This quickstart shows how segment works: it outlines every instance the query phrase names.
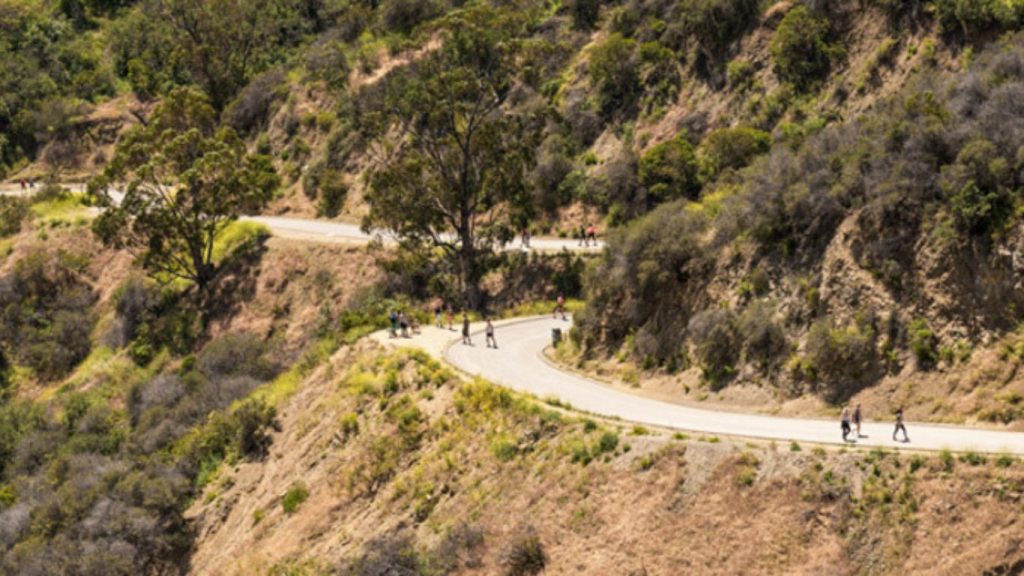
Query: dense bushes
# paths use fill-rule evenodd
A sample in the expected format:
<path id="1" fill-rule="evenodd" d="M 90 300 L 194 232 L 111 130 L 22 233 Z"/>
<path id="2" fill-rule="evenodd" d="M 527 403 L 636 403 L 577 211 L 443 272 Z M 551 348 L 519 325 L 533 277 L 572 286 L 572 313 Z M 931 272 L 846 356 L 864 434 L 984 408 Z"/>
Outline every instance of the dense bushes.
<path id="1" fill-rule="evenodd" d="M 936 17 L 943 31 L 970 39 L 978 34 L 995 29 L 1015 29 L 1019 27 L 1024 16 L 1024 5 L 1014 0 L 932 0 Z"/>
<path id="2" fill-rule="evenodd" d="M 771 51 L 776 75 L 783 81 L 791 83 L 800 90 L 807 90 L 827 76 L 834 61 L 840 58 L 843 53 L 842 47 L 831 42 L 831 33 L 829 21 L 814 15 L 805 5 L 798 5 L 789 11 L 780 23 L 771 43 Z"/>
<path id="3" fill-rule="evenodd" d="M 710 133 L 703 143 L 701 149 L 701 170 L 706 179 L 713 178 L 725 170 L 742 168 L 748 164 L 756 157 L 767 152 L 771 144 L 770 134 L 750 127 L 737 127 L 720 129 Z"/>
<path id="4" fill-rule="evenodd" d="M 276 410 L 254 399 L 231 406 L 261 382 L 251 377 L 252 367 L 265 365 L 249 338 L 233 336 L 209 346 L 199 355 L 203 370 L 158 376 L 137 386 L 127 400 L 127 410 L 107 397 L 109 390 L 80 393 L 59 393 L 52 404 L 0 403 L 0 572 L 15 574 L 99 574 L 119 576 L 146 573 L 177 573 L 193 539 L 183 516 L 184 508 L 213 474 L 219 461 L 262 456 L 270 443 L 269 431 L 276 427 Z"/>
<path id="5" fill-rule="evenodd" d="M 619 34 L 613 34 L 592 48 L 590 53 L 589 72 L 591 81 L 597 93 L 600 108 L 608 118 L 618 113 L 628 114 L 633 110 L 641 93 L 640 80 L 636 58 L 636 42 Z"/>
<path id="6" fill-rule="evenodd" d="M 694 148 L 687 139 L 687 135 L 683 133 L 671 140 L 654 146 L 641 157 L 639 165 L 639 183 L 646 188 L 652 205 L 666 201 L 682 198 L 694 199 L 700 190 L 700 181 L 698 177 L 698 164 Z"/>
<path id="7" fill-rule="evenodd" d="M 76 257 L 65 252 L 49 253 L 40 251 L 29 254 L 16 263 L 12 272 L 0 278 L 0 345 L 6 349 L 14 362 L 32 368 L 38 377 L 45 380 L 53 380 L 65 375 L 89 354 L 91 346 L 90 334 L 95 318 L 91 308 L 95 298 L 92 288 L 82 277 L 84 264 Z"/>
<path id="8" fill-rule="evenodd" d="M 29 207 L 27 202 L 20 198 L 5 196 L 0 196 L 0 238 L 13 235 L 20 231 L 23 223 L 29 216 Z"/>
<path id="9" fill-rule="evenodd" d="M 582 342 L 614 351 L 631 342 L 637 357 L 665 360 L 699 343 L 691 338 L 729 335 L 728 329 L 686 332 L 695 312 L 720 308 L 723 303 L 706 301 L 713 281 L 728 278 L 729 292 L 742 302 L 751 296 L 791 299 L 786 328 L 809 347 L 793 373 L 817 384 L 810 388 L 831 399 L 842 399 L 874 380 L 872 365 L 878 359 L 871 323 L 812 325 L 824 309 L 839 313 L 850 305 L 844 301 L 823 302 L 814 281 L 841 222 L 853 216 L 847 240 L 857 264 L 883 284 L 899 308 L 914 309 L 926 298 L 918 284 L 922 265 L 931 274 L 942 274 L 943 289 L 963 299 L 935 321 L 984 330 L 1008 328 L 1021 320 L 1024 300 L 1013 287 L 1021 278 L 995 254 L 1014 251 L 1011 230 L 1020 223 L 1020 144 L 1024 136 L 1024 52 L 1016 41 L 1008 43 L 979 57 L 974 68 L 957 79 L 919 78 L 903 93 L 879 102 L 873 111 L 847 123 L 826 128 L 794 142 L 778 142 L 764 153 L 765 134 L 738 128 L 711 134 L 697 153 L 704 166 L 751 166 L 706 185 L 700 203 L 667 203 L 609 238 L 609 247 L 585 282 L 589 305 L 578 317 Z M 713 326 L 739 325 L 739 333 L 759 332 L 753 342 L 741 341 L 742 353 L 725 358 L 697 357 L 709 375 L 727 374 L 727 366 L 748 362 L 769 371 L 786 352 L 777 326 L 762 323 L 769 315 L 751 313 L 750 321 L 762 325 L 763 331 L 743 326 L 744 309 L 735 310 L 740 317 Z M 778 282 L 756 291 L 737 275 L 735 265 L 763 261 L 768 269 L 801 270 L 788 284 L 804 286 L 796 297 Z M 886 354 L 899 354 L 892 346 L 915 347 L 912 340 L 888 334 Z M 920 351 L 927 361 L 933 348 L 926 338 Z M 651 169 L 642 170 L 641 184 L 649 184 Z"/>
<path id="10" fill-rule="evenodd" d="M 0 175 L 4 175 L 9 167 L 26 156 L 30 156 L 51 137 L 61 133 L 65 125 L 47 123 L 48 110 L 65 108 L 72 103 L 95 100 L 114 94 L 113 74 L 105 65 L 101 47 L 84 35 L 77 33 L 72 23 L 63 15 L 28 2 L 5 3 L 3 19 L 3 39 L 0 43 Z"/>
<path id="11" fill-rule="evenodd" d="M 836 326 L 830 320 L 826 319 L 815 324 L 810 331 L 805 352 L 802 376 L 812 382 L 814 389 L 831 402 L 841 402 L 870 384 L 879 374 L 879 364 L 874 330 L 868 321 L 862 319 L 843 326 Z"/>
<path id="12" fill-rule="evenodd" d="M 588 31 L 594 27 L 598 20 L 600 14 L 601 0 L 568 0 L 564 5 L 572 19 L 574 27 L 580 30 Z"/>
<path id="13" fill-rule="evenodd" d="M 739 358 L 740 345 L 740 337 L 737 332 L 735 315 L 730 311 L 722 309 L 712 309 L 694 315 L 687 326 L 696 357 L 702 368 L 704 379 L 717 389 L 724 381 L 735 373 L 735 364 Z"/>

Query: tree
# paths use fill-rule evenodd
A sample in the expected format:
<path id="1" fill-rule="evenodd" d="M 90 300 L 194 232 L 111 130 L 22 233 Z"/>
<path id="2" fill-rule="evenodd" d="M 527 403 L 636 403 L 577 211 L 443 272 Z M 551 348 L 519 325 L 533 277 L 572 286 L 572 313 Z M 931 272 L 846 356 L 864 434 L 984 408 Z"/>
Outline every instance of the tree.
<path id="1" fill-rule="evenodd" d="M 90 183 L 90 192 L 106 210 L 94 223 L 93 230 L 107 246 L 137 250 L 146 269 L 157 276 L 184 279 L 195 284 L 204 296 L 215 273 L 213 257 L 214 242 L 220 232 L 246 210 L 257 210 L 268 201 L 280 182 L 268 157 L 247 154 L 245 144 L 231 128 L 217 128 L 214 111 L 206 97 L 194 88 L 177 88 L 157 107 L 149 124 L 136 128 L 125 136 L 105 172 Z M 113 186 L 124 183 L 123 198 L 119 203 Z"/>
<path id="2" fill-rule="evenodd" d="M 170 38 L 187 59 L 192 78 L 204 88 L 215 110 L 223 110 L 240 89 L 246 85 L 253 75 L 264 70 L 279 56 L 276 52 L 282 44 L 299 40 L 303 25 L 294 3 L 288 0 L 253 0 L 227 3 L 215 0 L 152 0 L 157 6 L 151 11 L 168 23 L 174 32 Z"/>
<path id="3" fill-rule="evenodd" d="M 379 142 L 380 159 L 370 171 L 367 200 L 371 208 L 363 223 L 364 229 L 383 228 L 397 235 L 405 249 L 438 249 L 454 266 L 467 305 L 476 308 L 483 304 L 480 283 L 485 270 L 485 262 L 497 241 L 511 238 L 516 209 L 526 205 L 525 171 L 531 160 L 533 139 L 524 119 L 509 109 L 506 100 L 511 86 L 514 50 L 508 33 L 515 23 L 494 21 L 497 17 L 493 10 L 481 9 L 462 14 L 450 27 L 442 48 L 410 69 L 390 79 L 383 95 L 380 122 L 387 134 Z"/>

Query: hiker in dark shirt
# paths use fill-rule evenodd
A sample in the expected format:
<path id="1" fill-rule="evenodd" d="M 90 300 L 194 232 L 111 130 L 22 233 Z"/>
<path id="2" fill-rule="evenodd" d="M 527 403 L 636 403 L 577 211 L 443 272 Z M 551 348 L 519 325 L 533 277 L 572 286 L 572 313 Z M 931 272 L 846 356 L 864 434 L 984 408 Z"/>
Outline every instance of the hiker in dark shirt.
<path id="1" fill-rule="evenodd" d="M 848 436 L 851 430 L 850 419 L 850 414 L 849 407 L 844 407 L 841 414 L 841 425 L 842 437 L 844 442 L 848 441 Z"/>
<path id="2" fill-rule="evenodd" d="M 895 428 L 893 434 L 893 441 L 897 441 L 897 434 L 902 431 L 904 443 L 909 443 L 909 437 L 904 422 L 904 416 L 902 407 L 897 409 L 896 414 Z"/>
<path id="3" fill-rule="evenodd" d="M 466 345 L 472 346 L 472 342 L 470 334 L 470 322 L 468 314 L 464 310 L 463 315 L 462 342 L 465 346 Z"/>

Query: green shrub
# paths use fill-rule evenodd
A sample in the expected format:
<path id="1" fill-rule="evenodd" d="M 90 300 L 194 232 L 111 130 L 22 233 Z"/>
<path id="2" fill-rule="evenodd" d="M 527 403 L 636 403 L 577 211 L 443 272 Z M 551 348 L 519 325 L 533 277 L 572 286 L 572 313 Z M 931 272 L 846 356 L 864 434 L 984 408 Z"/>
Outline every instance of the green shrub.
<path id="1" fill-rule="evenodd" d="M 33 369 L 38 377 L 44 380 L 54 380 L 64 376 L 90 353 L 91 346 L 91 331 L 96 319 L 92 307 L 96 297 L 91 287 L 83 279 L 80 273 L 85 263 L 77 257 L 62 251 L 51 254 L 43 251 L 37 251 L 26 256 L 15 264 L 12 271 L 0 279 L 0 347 L 6 348 L 11 360 Z"/>
<path id="2" fill-rule="evenodd" d="M 615 432 L 607 431 L 600 436 L 597 447 L 600 453 L 605 453 L 614 452 L 618 446 L 619 440 L 618 436 Z"/>
<path id="3" fill-rule="evenodd" d="M 358 415 L 355 413 L 346 413 L 341 420 L 341 427 L 344 438 L 347 439 L 358 434 L 359 432 L 359 426 Z"/>
<path id="4" fill-rule="evenodd" d="M 742 59 L 736 59 L 729 63 L 726 70 L 727 83 L 734 89 L 747 89 L 751 87 L 755 71 L 753 66 L 748 60 Z"/>
<path id="5" fill-rule="evenodd" d="M 670 140 L 654 146 L 641 157 L 639 164 L 639 183 L 646 188 L 654 203 L 659 203 L 679 198 L 696 198 L 700 191 L 700 181 L 698 177 L 698 163 L 694 149 L 688 140 L 685 132 Z"/>
<path id="6" fill-rule="evenodd" d="M 292 514 L 297 511 L 300 505 L 307 500 L 309 493 L 308 489 L 303 482 L 299 481 L 292 484 L 282 498 L 282 507 L 285 513 Z"/>
<path id="7" fill-rule="evenodd" d="M 594 27 L 598 20 L 600 14 L 601 0 L 568 0 L 562 4 L 568 12 L 572 19 L 574 27 L 579 30 L 588 31 Z"/>
<path id="8" fill-rule="evenodd" d="M 949 473 L 953 471 L 954 465 L 954 458 L 951 452 L 947 449 L 943 449 L 939 455 L 939 460 L 942 466 L 943 471 Z"/>
<path id="9" fill-rule="evenodd" d="M 621 111 L 627 112 L 633 109 L 640 94 L 640 80 L 636 58 L 636 42 L 615 32 L 602 42 L 593 47 L 590 52 L 589 72 L 592 84 L 596 89 L 601 110 L 608 116 L 612 116 Z"/>
<path id="10" fill-rule="evenodd" d="M 742 168 L 750 163 L 754 158 L 767 152 L 771 144 L 771 138 L 768 133 L 749 127 L 737 127 L 717 130 L 708 135 L 701 148 L 701 170 L 708 180 L 726 170 Z"/>
<path id="11" fill-rule="evenodd" d="M 0 196 L 0 238 L 10 236 L 17 233 L 21 230 L 23 222 L 29 217 L 30 211 L 28 203 L 24 200 L 19 198 L 6 196 Z"/>
<path id="12" fill-rule="evenodd" d="M 775 73 L 781 81 L 790 83 L 799 90 L 806 91 L 826 77 L 830 72 L 833 61 L 840 59 L 844 52 L 840 46 L 830 43 L 831 28 L 828 20 L 815 16 L 806 5 L 798 5 L 789 11 L 780 23 L 771 42 L 771 50 Z"/>
<path id="13" fill-rule="evenodd" d="M 983 465 L 987 463 L 987 459 L 984 455 L 971 451 L 969 451 L 960 455 L 960 461 L 968 464 L 972 466 L 978 466 Z"/>
<path id="14" fill-rule="evenodd" d="M 689 323 L 688 330 L 696 358 L 701 365 L 703 378 L 716 390 L 722 387 L 735 372 L 735 364 L 739 358 L 740 338 L 736 328 L 737 319 L 732 311 L 721 309 L 712 309 L 700 313 L 694 316 Z"/>
<path id="15" fill-rule="evenodd" d="M 1023 10 L 1019 2 L 1003 0 L 931 0 L 934 6 L 936 17 L 942 30 L 948 34 L 957 34 L 964 38 L 972 38 L 981 33 L 995 29 L 1014 29 L 1020 25 Z"/>
<path id="16" fill-rule="evenodd" d="M 854 322 L 844 327 L 835 327 L 830 320 L 826 319 L 814 324 L 807 339 L 805 359 L 809 373 L 804 375 L 816 383 L 816 390 L 831 402 L 839 402 L 851 396 L 866 386 L 877 377 L 878 357 L 874 331 L 867 321 Z"/>
<path id="17" fill-rule="evenodd" d="M 507 576 L 533 576 L 543 572 L 548 562 L 548 558 L 539 536 L 531 529 L 527 528 L 514 536 L 501 553 L 501 563 Z"/>
<path id="18" fill-rule="evenodd" d="M 266 345 L 262 339 L 251 333 L 229 333 L 220 337 L 206 345 L 199 353 L 196 359 L 196 369 L 209 379 L 214 379 L 227 377 L 246 376 L 259 380 L 270 380 L 275 374 L 274 368 L 265 357 Z"/>
<path id="19" fill-rule="evenodd" d="M 908 328 L 911 349 L 920 367 L 926 369 L 934 366 L 938 358 L 938 340 L 934 333 L 930 328 L 926 319 L 922 318 L 918 318 L 911 322 Z"/>
<path id="20" fill-rule="evenodd" d="M 959 228 L 966 233 L 981 234 L 1000 229 L 1010 216 L 1012 205 L 1010 190 L 1014 185 L 1014 174 L 1010 164 L 999 152 L 994 143 L 980 137 L 968 143 L 961 149 L 954 163 L 942 168 L 941 188 L 949 199 L 951 212 Z"/>

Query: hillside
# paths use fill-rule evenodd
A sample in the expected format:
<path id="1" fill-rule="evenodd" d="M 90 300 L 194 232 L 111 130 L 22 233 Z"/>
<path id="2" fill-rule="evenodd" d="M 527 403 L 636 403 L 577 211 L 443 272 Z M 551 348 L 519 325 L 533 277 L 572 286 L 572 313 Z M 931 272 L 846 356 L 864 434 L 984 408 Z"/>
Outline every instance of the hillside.
<path id="1" fill-rule="evenodd" d="M 568 299 L 575 322 L 549 360 L 636 394 L 716 409 L 831 418 L 855 402 L 877 423 L 904 407 L 909 420 L 1024 431 L 1024 219 L 1024 3 L 1019 0 L 250 0 L 0 0 L 0 180 L 0 333 L 0 575 L 610 574 L 1016 574 L 1024 570 L 1020 540 L 1024 463 L 1010 455 L 814 446 L 656 430 L 581 413 L 555 398 L 531 398 L 466 375 L 384 333 L 390 326 L 430 323 L 436 308 L 460 322 L 551 313 L 555 300 Z M 247 214 L 356 221 L 383 240 L 362 245 L 278 237 Z M 580 251 L 530 249 L 529 234 L 576 239 Z M 61 187 L 68 182 L 88 183 L 80 194 Z"/>
<path id="2" fill-rule="evenodd" d="M 491 574 L 578 573 L 673 574 L 682 569 L 711 574 L 760 573 L 1013 573 L 1020 565 L 1018 512 L 1024 469 L 1012 459 L 911 455 L 862 450 L 835 452 L 809 446 L 762 444 L 683 435 L 579 418 L 480 382 L 463 382 L 421 354 L 362 346 L 336 354 L 281 410 L 281 426 L 267 460 L 223 469 L 189 511 L 199 532 L 192 570 L 207 574 Z"/>

